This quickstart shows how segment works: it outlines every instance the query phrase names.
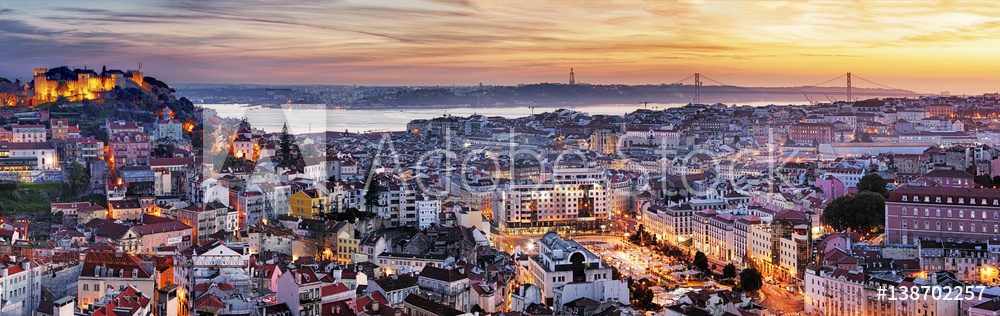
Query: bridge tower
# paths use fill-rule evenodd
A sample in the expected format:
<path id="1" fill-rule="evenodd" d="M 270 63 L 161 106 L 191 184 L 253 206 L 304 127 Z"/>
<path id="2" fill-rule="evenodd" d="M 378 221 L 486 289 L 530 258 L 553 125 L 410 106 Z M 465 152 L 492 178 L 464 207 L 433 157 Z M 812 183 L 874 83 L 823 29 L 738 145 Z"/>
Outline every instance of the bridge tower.
<path id="1" fill-rule="evenodd" d="M 696 104 L 700 104 L 700 88 L 702 85 L 702 83 L 700 79 L 700 73 L 695 73 L 694 75 L 695 95 L 693 103 Z"/>
<path id="2" fill-rule="evenodd" d="M 852 95 L 852 91 L 851 74 L 849 71 L 846 75 L 847 85 L 847 98 L 848 102 L 852 102 L 854 100 Z"/>

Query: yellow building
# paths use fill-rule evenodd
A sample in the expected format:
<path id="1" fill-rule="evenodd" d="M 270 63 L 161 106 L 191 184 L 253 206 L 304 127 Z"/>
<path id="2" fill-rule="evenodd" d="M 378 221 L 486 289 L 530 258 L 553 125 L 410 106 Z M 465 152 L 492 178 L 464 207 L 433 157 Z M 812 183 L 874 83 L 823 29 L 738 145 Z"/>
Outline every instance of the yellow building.
<path id="1" fill-rule="evenodd" d="M 289 215 L 302 218 L 313 219 L 319 214 L 326 211 L 329 204 L 329 196 L 324 196 L 322 192 L 314 189 L 300 191 L 292 195 L 289 201 Z"/>
<path id="2" fill-rule="evenodd" d="M 354 236 L 354 232 L 353 228 L 348 230 L 342 230 L 337 237 L 337 261 L 343 265 L 353 263 L 353 256 L 358 253 L 359 240 Z"/>

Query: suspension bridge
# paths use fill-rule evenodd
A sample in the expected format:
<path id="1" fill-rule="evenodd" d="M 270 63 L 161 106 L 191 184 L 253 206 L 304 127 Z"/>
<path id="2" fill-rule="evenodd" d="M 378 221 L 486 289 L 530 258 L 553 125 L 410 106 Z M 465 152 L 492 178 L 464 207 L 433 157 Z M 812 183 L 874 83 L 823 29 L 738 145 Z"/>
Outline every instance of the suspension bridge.
<path id="1" fill-rule="evenodd" d="M 693 103 L 697 104 L 701 103 L 703 94 L 739 93 L 748 94 L 801 94 L 811 103 L 818 103 L 819 97 L 824 96 L 829 102 L 842 101 L 856 101 L 865 97 L 911 97 L 921 95 L 911 91 L 895 88 L 866 79 L 849 72 L 827 80 L 814 84 L 797 87 L 779 88 L 747 87 L 724 83 L 699 73 L 695 73 L 674 82 L 670 85 L 690 86 L 692 90 L 686 90 L 693 95 Z M 705 86 L 711 86 L 711 90 L 706 90 Z M 838 97 L 847 97 L 839 101 Z"/>

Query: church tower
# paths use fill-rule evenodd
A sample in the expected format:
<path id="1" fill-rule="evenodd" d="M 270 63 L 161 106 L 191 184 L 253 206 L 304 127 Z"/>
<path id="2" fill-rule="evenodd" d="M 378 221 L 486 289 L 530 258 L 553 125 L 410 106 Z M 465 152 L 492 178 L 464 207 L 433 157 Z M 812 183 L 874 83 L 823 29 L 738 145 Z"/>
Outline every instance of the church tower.
<path id="1" fill-rule="evenodd" d="M 575 84 L 575 79 L 573 69 L 572 67 L 569 76 L 569 84 Z"/>

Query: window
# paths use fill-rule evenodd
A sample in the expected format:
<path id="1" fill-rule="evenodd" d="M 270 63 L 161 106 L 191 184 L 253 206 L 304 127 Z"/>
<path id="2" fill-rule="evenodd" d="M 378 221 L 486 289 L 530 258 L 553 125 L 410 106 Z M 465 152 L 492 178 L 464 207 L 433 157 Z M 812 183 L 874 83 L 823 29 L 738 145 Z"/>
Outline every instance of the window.
<path id="1" fill-rule="evenodd" d="M 925 221 L 924 224 L 924 228 L 926 229 L 930 229 L 929 226 L 929 221 Z"/>
<path id="2" fill-rule="evenodd" d="M 947 210 L 947 217 L 950 217 L 948 218 L 952 217 L 952 210 L 948 209 L 950 210 Z"/>
<path id="3" fill-rule="evenodd" d="M 941 223 L 942 222 L 938 221 L 936 223 L 936 229 L 939 230 L 941 229 Z"/>
<path id="4" fill-rule="evenodd" d="M 902 215 L 907 215 L 907 210 L 906 208 L 902 208 Z"/>
<path id="5" fill-rule="evenodd" d="M 941 211 L 940 209 L 936 209 L 936 215 L 934 216 L 940 217 L 941 215 Z"/>
<path id="6" fill-rule="evenodd" d="M 906 221 L 902 221 L 902 228 L 905 229 L 907 228 L 907 223 Z"/>
<path id="7" fill-rule="evenodd" d="M 949 231 L 953 230 L 952 229 L 952 222 L 948 222 L 947 226 Z"/>
<path id="8" fill-rule="evenodd" d="M 964 231 L 964 223 L 959 223 L 959 229 L 960 231 Z"/>

